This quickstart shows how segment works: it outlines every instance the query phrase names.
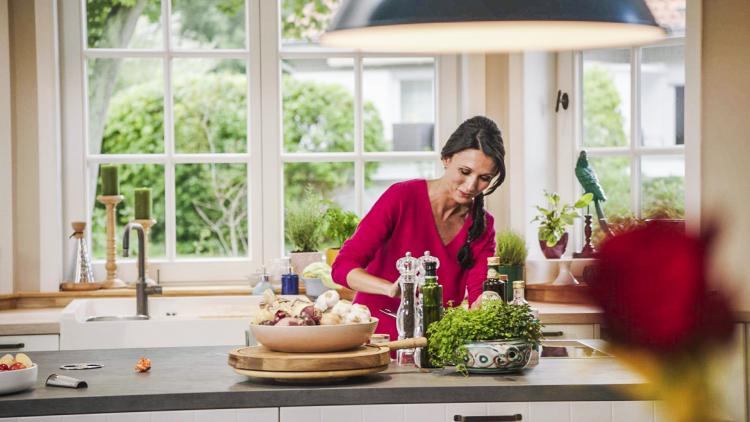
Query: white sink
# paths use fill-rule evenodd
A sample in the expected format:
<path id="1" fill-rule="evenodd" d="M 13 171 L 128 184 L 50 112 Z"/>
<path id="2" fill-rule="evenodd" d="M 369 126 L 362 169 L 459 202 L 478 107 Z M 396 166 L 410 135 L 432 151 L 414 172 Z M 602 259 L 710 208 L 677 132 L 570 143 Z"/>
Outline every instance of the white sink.
<path id="1" fill-rule="evenodd" d="M 121 348 L 198 346 L 207 345 L 244 345 L 246 341 L 245 333 L 252 317 L 257 310 L 262 296 L 160 297 L 151 295 L 148 300 L 150 320 L 130 320 L 86 321 L 93 317 L 122 316 L 133 316 L 136 311 L 136 301 L 134 297 L 116 298 L 75 299 L 62 312 L 60 323 L 60 349 L 66 350 Z M 250 338 L 250 343 L 255 344 L 254 339 Z"/>

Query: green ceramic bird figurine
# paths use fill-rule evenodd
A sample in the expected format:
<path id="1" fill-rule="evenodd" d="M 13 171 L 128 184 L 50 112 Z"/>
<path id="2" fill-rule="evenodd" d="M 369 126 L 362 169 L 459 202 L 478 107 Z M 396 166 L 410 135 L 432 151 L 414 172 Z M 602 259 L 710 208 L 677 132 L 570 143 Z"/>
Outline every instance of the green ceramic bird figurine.
<path id="1" fill-rule="evenodd" d="M 598 220 L 601 228 L 608 236 L 613 235 L 608 226 L 601 206 L 601 202 L 605 202 L 607 199 L 596 174 L 593 168 L 588 163 L 586 150 L 580 152 L 576 165 L 575 170 L 576 177 L 584 189 L 584 193 L 592 193 Z"/>

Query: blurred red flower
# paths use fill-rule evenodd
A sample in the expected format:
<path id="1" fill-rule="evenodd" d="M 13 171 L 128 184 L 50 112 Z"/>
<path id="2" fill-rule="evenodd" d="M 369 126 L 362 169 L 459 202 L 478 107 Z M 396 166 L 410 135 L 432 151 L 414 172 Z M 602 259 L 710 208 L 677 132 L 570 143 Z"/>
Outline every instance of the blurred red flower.
<path id="1" fill-rule="evenodd" d="M 706 269 L 706 258 L 711 236 L 693 237 L 680 232 L 660 229 L 656 226 L 647 226 L 616 236 L 604 243 L 600 250 L 598 267 L 589 283 L 594 300 L 600 305 L 604 312 L 604 322 L 610 331 L 612 341 L 620 345 L 646 349 L 661 352 L 673 352 L 689 350 L 702 344 L 730 340 L 732 333 L 732 313 L 729 298 L 721 292 L 710 292 Z"/>

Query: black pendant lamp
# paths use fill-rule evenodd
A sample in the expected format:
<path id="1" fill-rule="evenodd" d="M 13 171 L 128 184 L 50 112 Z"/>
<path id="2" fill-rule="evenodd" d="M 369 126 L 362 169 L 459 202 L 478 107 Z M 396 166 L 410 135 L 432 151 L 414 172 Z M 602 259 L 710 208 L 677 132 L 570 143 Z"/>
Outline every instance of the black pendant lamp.
<path id="1" fill-rule="evenodd" d="M 328 46 L 351 48 L 363 51 L 412 52 L 504 52 L 528 50 L 561 50 L 598 48 L 645 44 L 664 38 L 666 33 L 657 23 L 643 0 L 343 0 L 327 31 L 321 38 L 321 43 Z"/>

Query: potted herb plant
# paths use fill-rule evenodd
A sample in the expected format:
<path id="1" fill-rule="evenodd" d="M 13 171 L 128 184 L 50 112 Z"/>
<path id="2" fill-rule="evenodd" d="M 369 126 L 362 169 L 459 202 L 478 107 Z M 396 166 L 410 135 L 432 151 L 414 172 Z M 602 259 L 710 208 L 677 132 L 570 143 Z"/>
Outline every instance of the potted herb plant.
<path id="1" fill-rule="evenodd" d="M 325 228 L 325 235 L 326 239 L 333 243 L 333 247 L 326 249 L 326 260 L 329 266 L 332 264 L 344 242 L 353 235 L 358 225 L 360 219 L 354 212 L 342 210 L 338 205 L 332 205 L 327 210 L 325 216 L 326 227 Z"/>
<path id="2" fill-rule="evenodd" d="M 322 255 L 319 250 L 322 238 L 325 214 L 325 206 L 319 196 L 310 189 L 306 189 L 302 200 L 296 205 L 291 205 L 287 207 L 285 219 L 285 234 L 292 247 L 290 255 L 292 270 L 300 275 L 306 266 L 313 262 L 318 262 L 322 260 Z"/>
<path id="3" fill-rule="evenodd" d="M 432 360 L 446 364 L 454 363 L 457 371 L 464 374 L 469 372 L 484 373 L 499 373 L 520 371 L 528 364 L 532 350 L 539 346 L 542 338 L 542 325 L 538 319 L 534 318 L 528 305 L 516 305 L 497 300 L 484 302 L 480 308 L 470 310 L 463 307 L 448 308 L 441 320 L 430 325 L 428 329 L 428 351 Z"/>
<path id="4" fill-rule="evenodd" d="M 540 222 L 538 233 L 539 244 L 545 257 L 549 259 L 556 259 L 561 257 L 565 251 L 568 239 L 567 227 L 573 224 L 573 220 L 579 214 L 575 210 L 585 208 L 592 202 L 593 196 L 591 193 L 586 193 L 572 205 L 568 204 L 561 205 L 559 193 L 545 191 L 545 196 L 548 202 L 549 208 L 544 208 L 540 206 L 536 207 L 539 213 L 531 222 Z"/>
<path id="5" fill-rule="evenodd" d="M 500 258 L 500 262 L 499 273 L 508 276 L 508 282 L 506 285 L 504 299 L 508 302 L 512 300 L 513 295 L 512 282 L 518 280 L 524 280 L 524 268 L 527 255 L 527 249 L 524 239 L 516 233 L 511 231 L 499 231 L 496 237 L 496 256 Z"/>

